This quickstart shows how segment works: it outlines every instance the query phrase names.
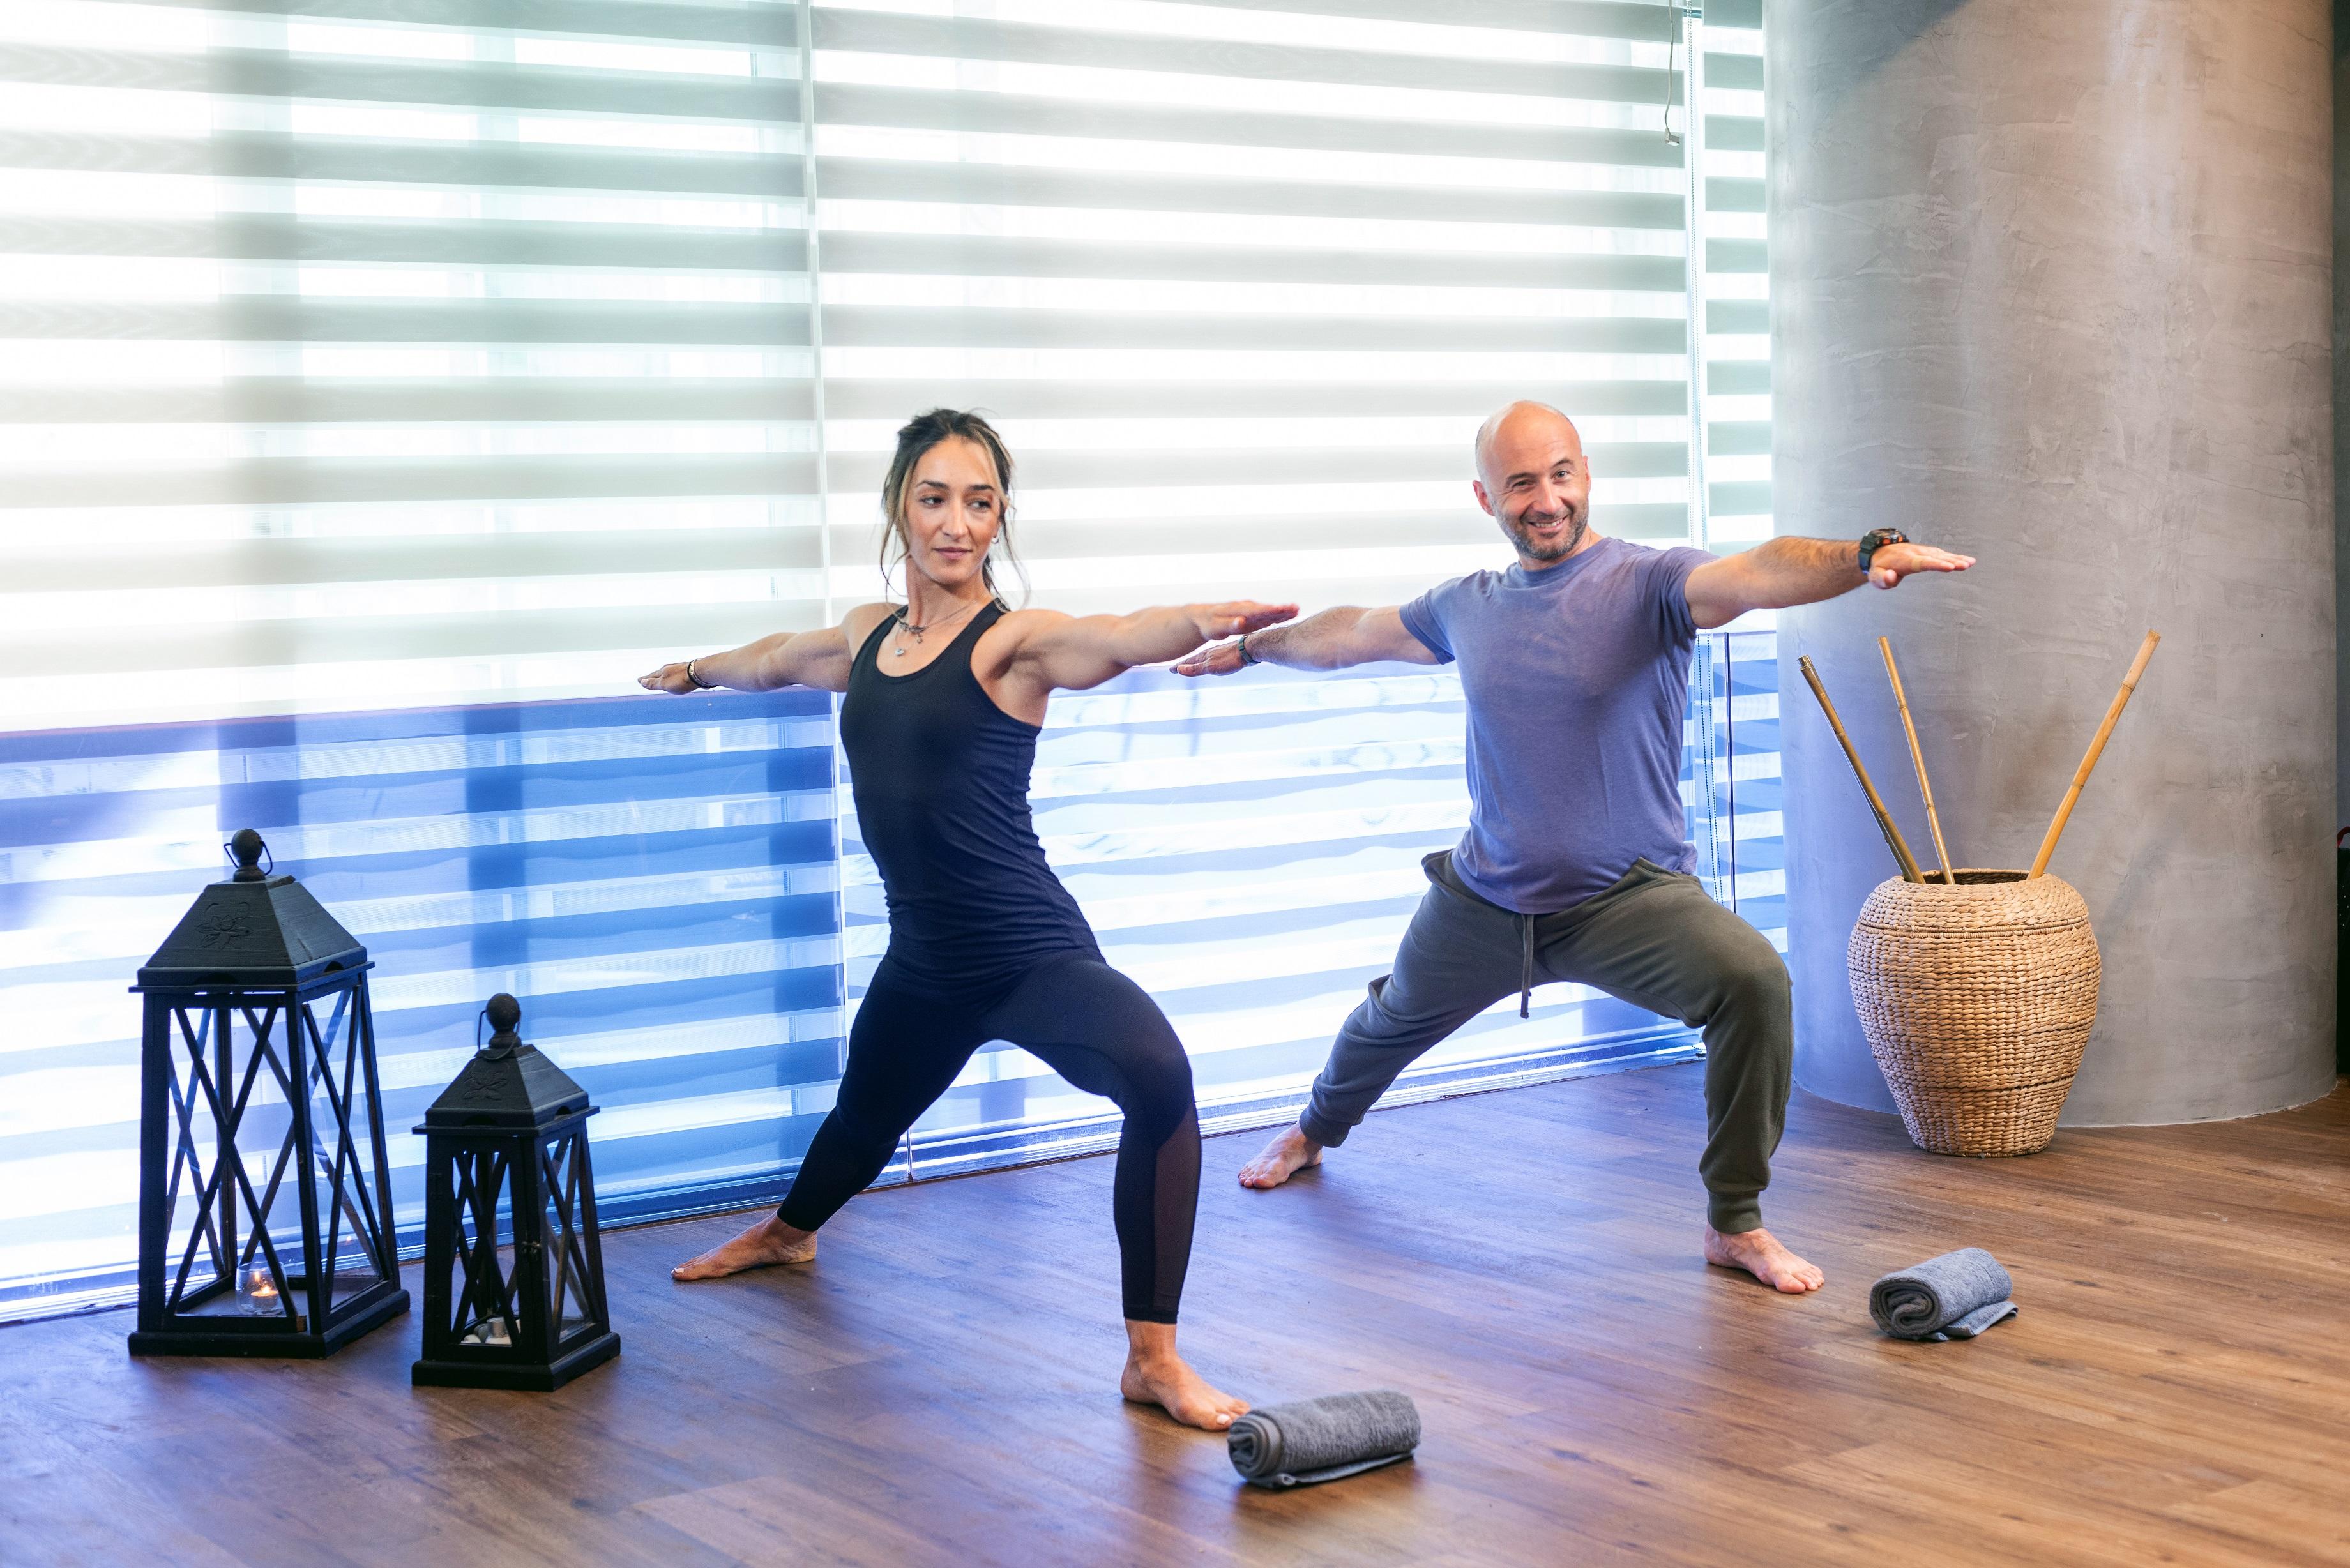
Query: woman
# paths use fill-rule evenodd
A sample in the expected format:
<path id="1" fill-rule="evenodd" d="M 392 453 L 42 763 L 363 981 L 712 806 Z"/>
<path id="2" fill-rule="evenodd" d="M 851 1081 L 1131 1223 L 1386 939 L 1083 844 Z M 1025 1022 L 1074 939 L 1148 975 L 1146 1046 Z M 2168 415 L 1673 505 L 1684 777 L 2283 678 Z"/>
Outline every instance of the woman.
<path id="1" fill-rule="evenodd" d="M 660 669 L 639 683 L 671 694 L 718 686 L 757 691 L 795 684 L 846 693 L 839 718 L 861 834 L 880 871 L 889 909 L 890 942 L 855 1019 L 840 1091 L 776 1215 L 672 1272 L 681 1281 L 812 1259 L 819 1226 L 883 1170 L 906 1128 L 950 1086 L 979 1044 L 1000 1038 L 1027 1048 L 1079 1088 L 1111 1097 L 1125 1114 L 1113 1190 L 1128 1347 L 1120 1392 L 1192 1426 L 1222 1430 L 1249 1407 L 1207 1385 L 1176 1353 L 1175 1323 L 1195 1217 L 1201 1143 L 1188 1060 L 1170 1024 L 1140 987 L 1107 965 L 1077 906 L 1046 865 L 1026 801 L 1036 737 L 1053 690 L 1091 688 L 1132 667 L 1175 659 L 1206 641 L 1287 620 L 1296 607 L 1243 602 L 1148 609 L 1122 618 L 1005 608 L 996 594 L 990 555 L 1009 524 L 1012 463 L 997 433 L 977 414 L 934 409 L 903 428 L 883 486 L 885 575 L 893 548 L 906 565 L 907 604 L 859 606 L 836 628 L 769 639 Z"/>

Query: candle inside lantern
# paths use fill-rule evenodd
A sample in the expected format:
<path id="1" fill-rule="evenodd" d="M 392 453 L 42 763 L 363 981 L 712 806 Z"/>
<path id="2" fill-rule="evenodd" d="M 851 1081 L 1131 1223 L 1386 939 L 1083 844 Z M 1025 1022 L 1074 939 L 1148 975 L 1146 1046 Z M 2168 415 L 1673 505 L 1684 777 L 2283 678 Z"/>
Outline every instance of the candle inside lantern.
<path id="1" fill-rule="evenodd" d="M 274 1303 L 279 1295 L 269 1271 L 263 1268 L 256 1268 L 252 1271 L 250 1278 L 249 1293 L 255 1302 Z"/>
<path id="2" fill-rule="evenodd" d="M 504 1346 L 512 1344 L 510 1332 L 506 1321 L 502 1317 L 487 1320 L 475 1325 L 465 1337 L 474 1344 Z"/>

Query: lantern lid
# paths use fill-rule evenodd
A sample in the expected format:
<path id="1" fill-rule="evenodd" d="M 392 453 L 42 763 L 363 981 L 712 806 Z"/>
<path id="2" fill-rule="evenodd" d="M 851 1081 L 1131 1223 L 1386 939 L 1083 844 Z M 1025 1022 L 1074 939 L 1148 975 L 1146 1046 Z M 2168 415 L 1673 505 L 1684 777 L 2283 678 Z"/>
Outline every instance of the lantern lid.
<path id="1" fill-rule="evenodd" d="M 521 1008 L 515 997 L 500 992 L 484 1009 L 494 1033 L 427 1110 L 419 1133 L 543 1129 L 570 1116 L 593 1113 L 587 1092 L 535 1046 L 522 1042 L 518 1033 Z"/>
<path id="2" fill-rule="evenodd" d="M 138 989 L 224 985 L 277 989 L 302 984 L 331 972 L 361 969 L 369 964 L 365 948 L 291 875 L 272 875 L 260 865 L 267 847 L 258 833 L 246 827 L 224 846 L 237 866 L 230 879 L 210 884 L 140 972 Z"/>

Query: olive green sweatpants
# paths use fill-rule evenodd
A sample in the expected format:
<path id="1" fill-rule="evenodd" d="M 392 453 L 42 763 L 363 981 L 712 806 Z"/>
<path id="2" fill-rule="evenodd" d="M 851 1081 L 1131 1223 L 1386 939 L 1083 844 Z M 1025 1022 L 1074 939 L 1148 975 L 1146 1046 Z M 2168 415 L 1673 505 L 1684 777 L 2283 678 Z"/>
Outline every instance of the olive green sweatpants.
<path id="1" fill-rule="evenodd" d="M 1780 956 L 1754 928 L 1709 897 L 1696 878 L 1640 860 L 1609 889 L 1562 912 L 1527 917 L 1486 902 L 1457 881 L 1446 852 L 1426 857 L 1431 885 L 1403 939 L 1391 973 L 1371 982 L 1368 996 L 1344 1024 L 1298 1124 L 1305 1136 L 1325 1146 L 1338 1146 L 1405 1067 L 1494 1002 L 1543 981 L 1579 981 L 1635 1005 L 1703 1029 L 1708 1137 L 1699 1165 L 1711 1225 L 1728 1234 L 1761 1225 L 1760 1199 L 1782 1131 L 1791 1083 L 1792 1032 L 1789 978 Z"/>

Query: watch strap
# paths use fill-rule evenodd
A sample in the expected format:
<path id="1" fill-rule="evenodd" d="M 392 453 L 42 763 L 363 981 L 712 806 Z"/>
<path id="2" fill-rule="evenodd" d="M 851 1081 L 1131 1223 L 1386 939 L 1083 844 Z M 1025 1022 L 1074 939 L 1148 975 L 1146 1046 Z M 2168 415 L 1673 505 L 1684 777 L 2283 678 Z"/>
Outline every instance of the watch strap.
<path id="1" fill-rule="evenodd" d="M 1877 528 L 1869 531 L 1862 536 L 1858 544 L 1857 557 L 1858 568 L 1865 574 L 1870 570 L 1875 553 L 1887 545 L 1909 542 L 1907 535 L 1894 528 Z"/>

